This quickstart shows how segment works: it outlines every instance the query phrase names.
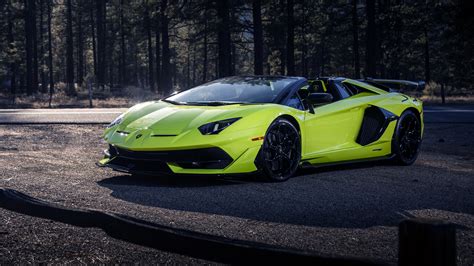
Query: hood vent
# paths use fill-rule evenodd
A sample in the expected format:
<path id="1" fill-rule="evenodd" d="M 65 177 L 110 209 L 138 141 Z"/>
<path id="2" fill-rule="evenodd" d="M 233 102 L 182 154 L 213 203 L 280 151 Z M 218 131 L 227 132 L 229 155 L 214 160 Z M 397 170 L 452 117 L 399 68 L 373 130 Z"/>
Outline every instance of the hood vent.
<path id="1" fill-rule="evenodd" d="M 173 137 L 178 135 L 175 134 L 154 134 L 150 136 L 154 137 Z"/>

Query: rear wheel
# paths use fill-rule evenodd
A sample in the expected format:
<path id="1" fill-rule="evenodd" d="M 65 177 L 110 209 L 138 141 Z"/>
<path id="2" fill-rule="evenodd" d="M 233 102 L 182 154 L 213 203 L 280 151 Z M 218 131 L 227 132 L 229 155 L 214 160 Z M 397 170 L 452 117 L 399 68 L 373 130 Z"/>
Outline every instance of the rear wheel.
<path id="1" fill-rule="evenodd" d="M 282 118 L 279 118 L 273 122 L 268 129 L 259 155 L 258 162 L 259 166 L 266 176 L 267 180 L 279 182 L 289 179 L 297 170 L 301 157 L 301 146 L 299 133 L 295 126 L 287 120 Z"/>
<path id="2" fill-rule="evenodd" d="M 396 162 L 402 165 L 409 165 L 413 164 L 416 160 L 418 156 L 421 143 L 421 122 L 417 115 L 411 110 L 406 110 L 408 111 L 403 112 L 398 121 L 394 136 L 393 143 L 393 151 L 395 155 Z"/>

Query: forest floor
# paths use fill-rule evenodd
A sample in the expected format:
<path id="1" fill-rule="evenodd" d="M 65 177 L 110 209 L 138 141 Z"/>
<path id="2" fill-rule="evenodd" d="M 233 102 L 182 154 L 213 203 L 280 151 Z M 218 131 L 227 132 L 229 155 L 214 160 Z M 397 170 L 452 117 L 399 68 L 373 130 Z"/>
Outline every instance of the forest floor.
<path id="1" fill-rule="evenodd" d="M 457 247 L 458 265 L 473 265 L 474 259 L 474 123 L 428 123 L 426 127 L 422 150 L 416 164 L 407 168 L 384 163 L 371 163 L 322 168 L 302 171 L 295 177 L 284 183 L 267 183 L 245 178 L 222 178 L 210 179 L 155 177 L 135 177 L 96 167 L 94 163 L 101 157 L 101 149 L 106 146 L 99 139 L 104 125 L 0 125 L 0 187 L 14 189 L 40 199 L 74 208 L 90 208 L 121 213 L 163 225 L 221 236 L 307 250 L 322 254 L 380 259 L 393 264 L 397 263 L 398 232 L 397 225 L 402 220 L 411 217 L 441 219 L 457 224 Z M 201 264 L 210 262 L 144 247 L 115 239 L 98 229 L 82 228 L 17 213 L 0 208 L 0 264 L 38 264 L 42 263 L 65 264 L 132 264 Z"/>
<path id="2" fill-rule="evenodd" d="M 92 93 L 92 107 L 97 108 L 120 108 L 129 107 L 141 102 L 160 98 L 162 95 L 157 93 L 135 87 L 127 87 L 127 88 L 114 91 L 107 90 L 97 91 Z M 9 93 L 0 92 L 0 109 L 13 108 L 49 108 L 50 96 L 48 93 L 39 93 L 32 95 L 20 94 L 16 96 L 13 103 L 13 99 Z M 87 108 L 91 107 L 89 94 L 87 90 L 78 89 L 75 96 L 68 96 L 62 89 L 53 94 L 51 101 L 51 108 Z"/>

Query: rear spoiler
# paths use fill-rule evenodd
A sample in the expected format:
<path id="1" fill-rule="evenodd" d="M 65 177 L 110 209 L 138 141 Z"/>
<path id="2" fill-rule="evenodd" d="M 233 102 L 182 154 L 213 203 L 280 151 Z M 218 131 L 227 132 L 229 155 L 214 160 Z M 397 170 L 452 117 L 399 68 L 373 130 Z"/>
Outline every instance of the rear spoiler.
<path id="1" fill-rule="evenodd" d="M 389 92 L 393 91 L 397 91 L 400 90 L 401 86 L 409 87 L 409 88 L 417 90 L 423 90 L 425 86 L 425 82 L 423 81 L 419 81 L 417 82 L 404 80 L 384 79 L 379 79 L 365 78 L 367 79 L 358 80 L 367 83 L 373 86 L 384 90 Z"/>

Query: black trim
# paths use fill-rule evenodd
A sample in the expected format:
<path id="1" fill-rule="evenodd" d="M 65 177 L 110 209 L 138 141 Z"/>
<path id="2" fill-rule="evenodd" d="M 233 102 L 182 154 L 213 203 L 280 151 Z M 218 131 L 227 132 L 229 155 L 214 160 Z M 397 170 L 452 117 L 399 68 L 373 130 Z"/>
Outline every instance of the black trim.
<path id="1" fill-rule="evenodd" d="M 168 163 L 173 163 L 178 165 L 183 168 L 192 169 L 223 169 L 229 165 L 233 160 L 231 156 L 221 149 L 216 147 L 199 149 L 166 151 L 133 151 L 111 145 L 109 145 L 109 153 L 112 160 L 105 165 L 119 171 L 126 172 L 149 172 L 172 173 L 171 169 L 169 168 Z"/>
<path id="2" fill-rule="evenodd" d="M 393 154 L 389 154 L 389 155 L 373 157 L 369 158 L 361 159 L 348 160 L 335 162 L 326 163 L 312 164 L 308 162 L 308 160 L 312 160 L 316 158 L 310 159 L 306 159 L 301 163 L 301 167 L 304 168 L 311 168 L 322 167 L 340 165 L 356 163 L 370 162 L 373 161 L 380 161 L 393 159 L 396 156 Z"/>
<path id="3" fill-rule="evenodd" d="M 140 173 L 145 174 L 158 173 L 171 174 L 172 172 L 171 170 L 165 162 L 155 161 L 155 162 L 135 160 L 126 158 L 119 157 L 115 157 L 109 162 L 105 166 L 113 169 L 120 172 L 131 173 Z"/>
<path id="4" fill-rule="evenodd" d="M 295 93 L 302 87 L 307 84 L 307 80 L 303 78 L 298 78 L 296 81 L 289 85 L 275 98 L 274 103 L 284 105 L 293 95 Z"/>
<path id="5" fill-rule="evenodd" d="M 371 106 L 365 109 L 364 114 L 363 120 L 357 137 L 356 142 L 364 146 L 374 142 L 378 140 L 383 134 L 391 121 L 398 119 L 396 115 L 382 108 L 375 106 Z"/>

